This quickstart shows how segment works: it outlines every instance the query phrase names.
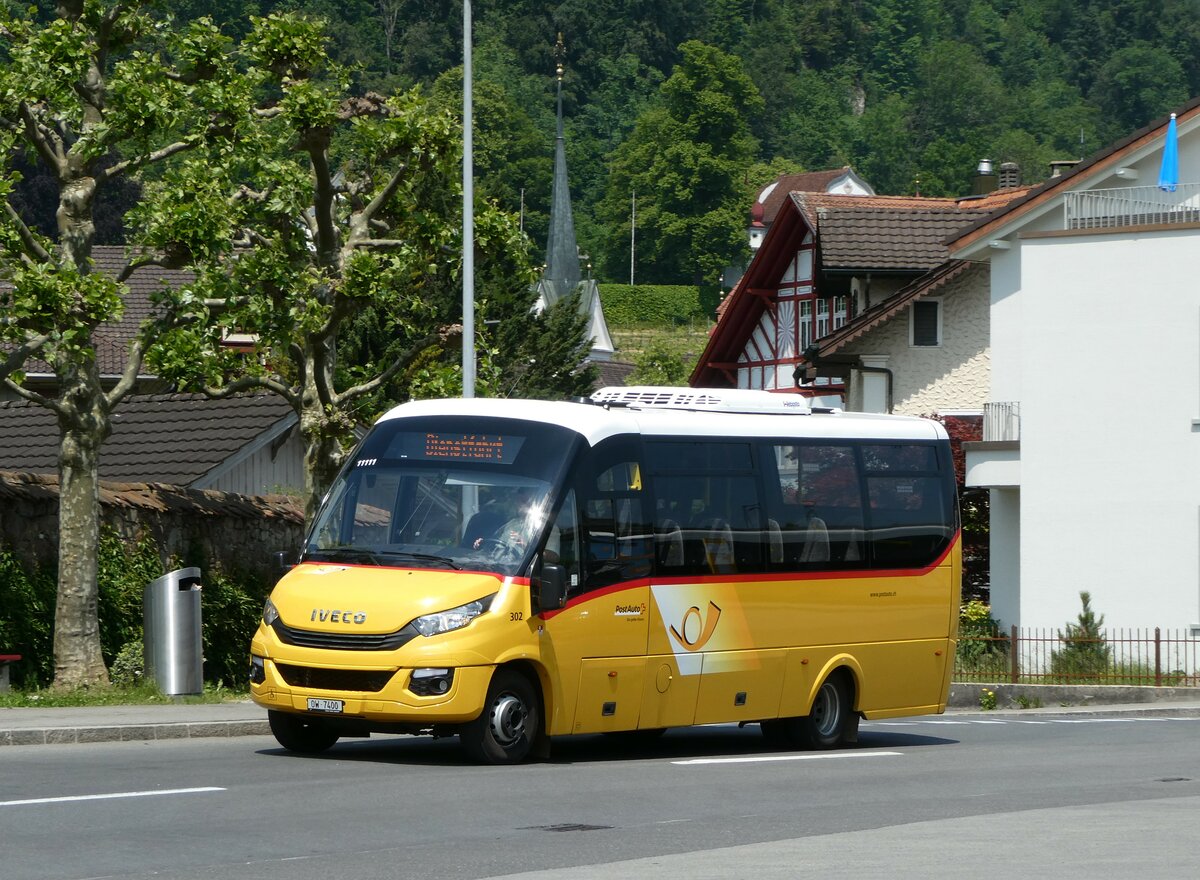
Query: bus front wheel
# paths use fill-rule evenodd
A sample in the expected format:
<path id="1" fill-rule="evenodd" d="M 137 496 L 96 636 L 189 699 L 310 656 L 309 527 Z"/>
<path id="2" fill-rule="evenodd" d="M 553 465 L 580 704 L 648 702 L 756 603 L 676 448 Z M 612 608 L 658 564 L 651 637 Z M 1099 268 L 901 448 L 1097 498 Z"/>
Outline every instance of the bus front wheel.
<path id="1" fill-rule="evenodd" d="M 489 764 L 507 764 L 520 762 L 529 755 L 540 728 L 540 714 L 536 690 L 525 677 L 512 670 L 500 669 L 493 676 L 483 710 L 478 718 L 464 725 L 460 731 L 460 742 L 468 754 L 475 760 Z"/>
<path id="2" fill-rule="evenodd" d="M 298 753 L 313 754 L 325 751 L 334 745 L 339 737 L 321 721 L 303 716 L 272 710 L 268 710 L 268 720 L 270 729 L 279 744 L 284 748 Z"/>

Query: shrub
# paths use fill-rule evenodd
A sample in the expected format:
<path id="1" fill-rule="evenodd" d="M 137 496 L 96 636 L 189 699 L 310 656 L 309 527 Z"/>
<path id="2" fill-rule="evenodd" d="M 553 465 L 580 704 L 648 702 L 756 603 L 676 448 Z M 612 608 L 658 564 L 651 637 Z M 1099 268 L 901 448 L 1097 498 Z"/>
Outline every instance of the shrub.
<path id="1" fill-rule="evenodd" d="M 605 284 L 600 286 L 600 296 L 606 322 L 612 327 L 684 323 L 691 318 L 711 316 L 701 305 L 701 296 L 699 288 L 691 286 Z"/>
<path id="2" fill-rule="evenodd" d="M 246 689 L 250 641 L 261 617 L 264 602 L 270 587 L 261 581 L 244 575 L 234 578 L 216 568 L 203 576 L 202 603 L 202 620 L 205 681 L 229 688 Z"/>
<path id="3" fill-rule="evenodd" d="M 106 663 L 111 667 L 121 650 L 131 643 L 142 639 L 144 614 L 143 610 L 145 587 L 153 580 L 165 573 L 157 544 L 145 534 L 132 546 L 126 544 L 113 528 L 106 527 L 101 530 L 98 558 L 99 621 L 101 636 L 101 650 Z"/>
<path id="4" fill-rule="evenodd" d="M 141 685 L 145 678 L 144 647 L 142 639 L 129 642 L 121 648 L 112 664 L 110 671 L 110 676 L 112 684 L 118 687 L 131 688 Z"/>
<path id="5" fill-rule="evenodd" d="M 52 681 L 54 671 L 53 648 L 53 630 L 57 588 L 55 574 L 38 570 L 29 573 L 8 547 L 0 547 L 0 653 L 16 653 L 24 658 L 10 667 L 10 678 L 14 686 L 20 689 L 30 689 L 47 685 Z"/>
<path id="6" fill-rule="evenodd" d="M 999 623 L 991 616 L 990 605 L 975 599 L 964 604 L 960 609 L 959 636 L 956 659 L 957 672 L 974 676 L 1006 672 L 1009 664 L 1008 655 L 1010 644 L 999 632 Z"/>
<path id="7" fill-rule="evenodd" d="M 1102 628 L 1105 616 L 1095 614 L 1090 605 L 1090 592 L 1082 591 L 1080 595 L 1082 602 L 1082 609 L 1075 623 L 1068 623 L 1065 631 L 1059 631 L 1058 637 L 1064 648 L 1051 654 L 1051 672 L 1062 680 L 1081 678 L 1097 678 L 1108 672 L 1111 662 L 1111 649 L 1107 644 Z"/>

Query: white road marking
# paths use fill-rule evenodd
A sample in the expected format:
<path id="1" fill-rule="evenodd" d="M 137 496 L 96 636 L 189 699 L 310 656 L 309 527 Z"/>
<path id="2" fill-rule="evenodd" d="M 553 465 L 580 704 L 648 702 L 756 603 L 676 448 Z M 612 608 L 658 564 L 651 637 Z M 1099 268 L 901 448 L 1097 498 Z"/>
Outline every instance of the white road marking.
<path id="1" fill-rule="evenodd" d="M 676 765 L 683 766 L 718 764 L 764 763 L 769 762 L 864 758 L 887 756 L 900 756 L 904 753 L 891 751 L 862 751 L 864 752 L 819 754 L 787 755 L 756 756 L 729 758 L 712 758 L 683 760 L 670 762 Z"/>
<path id="2" fill-rule="evenodd" d="M 0 801 L 0 807 L 42 804 L 132 798 L 218 792 L 225 791 L 225 788 L 213 787 L 194 788 L 112 793 L 27 799 L 6 801 Z"/>

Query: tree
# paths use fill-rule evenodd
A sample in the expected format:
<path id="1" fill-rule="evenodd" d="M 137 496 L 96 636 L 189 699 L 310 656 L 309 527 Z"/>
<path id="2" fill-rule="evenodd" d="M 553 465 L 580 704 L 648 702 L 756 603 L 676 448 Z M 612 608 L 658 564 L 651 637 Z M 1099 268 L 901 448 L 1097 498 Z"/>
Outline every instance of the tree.
<path id="1" fill-rule="evenodd" d="M 637 193 L 637 228 L 639 273 L 647 282 L 673 282 L 682 279 L 713 282 L 744 246 L 745 205 L 739 196 L 744 168 L 756 159 L 757 143 L 750 133 L 750 119 L 764 106 L 760 95 L 737 58 L 694 40 L 679 47 L 683 58 L 660 90 L 660 106 L 642 113 L 632 134 L 614 153 L 608 189 L 599 210 L 608 223 L 607 260 L 608 277 L 619 277 L 628 252 L 631 194 Z"/>
<path id="2" fill-rule="evenodd" d="M 1053 651 L 1051 655 L 1051 671 L 1069 680 L 1080 677 L 1095 678 L 1108 671 L 1111 663 L 1112 651 L 1108 645 L 1103 631 L 1104 615 L 1096 615 L 1091 606 L 1091 594 L 1087 591 L 1080 591 L 1082 609 L 1075 623 L 1067 623 L 1065 631 L 1058 631 L 1058 637 L 1063 646 L 1061 651 Z"/>
<path id="3" fill-rule="evenodd" d="M 97 0 L 61 0 L 53 17 L 33 20 L 0 11 L 0 161 L 7 163 L 19 147 L 39 160 L 57 190 L 56 235 L 45 235 L 14 204 L 15 176 L 6 172 L 0 180 L 0 267 L 5 285 L 0 288 L 0 377 L 8 390 L 55 413 L 60 428 L 59 577 L 55 619 L 55 686 L 65 688 L 107 681 L 97 622 L 98 472 L 100 448 L 111 431 L 113 411 L 135 386 L 149 337 L 140 338 L 132 345 L 121 377 L 106 385 L 97 364 L 94 342 L 98 326 L 122 313 L 124 282 L 134 263 L 116 279 L 92 271 L 91 251 L 96 235 L 96 199 L 126 178 L 208 144 L 226 143 L 247 93 L 245 78 L 231 69 L 228 41 L 206 20 L 173 32 L 151 17 L 139 0 L 105 4 Z M 36 391 L 25 382 L 28 363 L 47 363 L 57 383 L 52 391 Z"/>
<path id="4" fill-rule="evenodd" d="M 255 389 L 283 396 L 297 413 L 304 455 L 306 509 L 310 517 L 354 442 L 353 431 L 366 407 L 379 407 L 387 398 L 460 393 L 459 346 L 461 327 L 461 151 L 456 122 L 413 90 L 390 97 L 349 93 L 341 70 L 326 65 L 327 49 L 320 25 L 290 13 L 259 18 L 244 45 L 249 58 L 265 72 L 263 87 L 278 98 L 256 113 L 257 124 L 237 150 L 194 157 L 157 183 L 155 208 L 139 215 L 144 237 L 165 251 L 188 242 L 198 280 L 171 296 L 170 309 L 193 319 L 166 332 L 150 358 L 160 375 L 218 398 Z M 534 275 L 516 219 L 484 202 L 476 206 L 475 240 L 481 325 L 493 314 L 501 324 L 526 322 L 528 343 L 540 336 L 531 329 Z M 504 382 L 505 364 L 521 347 L 483 353 L 481 391 L 493 389 Z M 231 331 L 254 337 L 252 358 L 222 344 Z M 363 314 L 368 321 L 340 351 L 366 358 L 339 362 L 339 338 Z M 569 374 L 583 356 L 579 351 L 565 368 Z"/>
<path id="5" fill-rule="evenodd" d="M 1108 139 L 1115 139 L 1140 128 L 1187 100 L 1188 88 L 1182 66 L 1164 49 L 1144 43 L 1137 43 L 1113 53 L 1099 69 L 1090 97 L 1101 110 L 1105 125 L 1101 135 Z"/>

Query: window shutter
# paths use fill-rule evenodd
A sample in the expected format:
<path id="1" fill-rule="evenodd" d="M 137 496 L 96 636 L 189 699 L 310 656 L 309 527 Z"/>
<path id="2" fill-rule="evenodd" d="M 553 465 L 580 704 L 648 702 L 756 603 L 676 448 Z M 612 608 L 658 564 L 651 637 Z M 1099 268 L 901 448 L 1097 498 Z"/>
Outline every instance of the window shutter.
<path id="1" fill-rule="evenodd" d="M 940 346 L 939 325 L 940 302 L 935 301 L 923 300 L 914 303 L 912 307 L 912 345 L 917 346 Z"/>

